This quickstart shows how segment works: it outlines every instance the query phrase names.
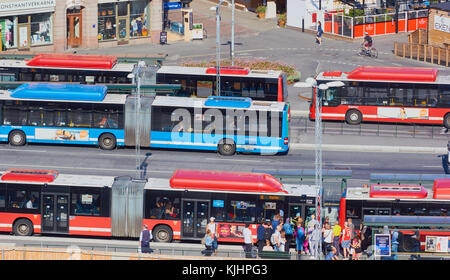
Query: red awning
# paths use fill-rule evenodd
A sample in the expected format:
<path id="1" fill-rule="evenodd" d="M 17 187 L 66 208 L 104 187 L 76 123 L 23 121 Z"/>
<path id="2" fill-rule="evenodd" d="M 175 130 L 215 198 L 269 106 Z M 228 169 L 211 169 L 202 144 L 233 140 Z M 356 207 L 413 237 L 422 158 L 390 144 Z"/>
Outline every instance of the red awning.
<path id="1" fill-rule="evenodd" d="M 176 170 L 170 180 L 170 184 L 171 188 L 188 189 L 197 189 L 221 191 L 261 192 L 268 192 L 272 193 L 281 192 L 288 193 L 283 188 L 282 183 L 277 180 L 272 176 L 264 173 L 227 172 L 217 171 L 191 170 Z"/>
<path id="2" fill-rule="evenodd" d="M 32 58 L 27 64 L 29 66 L 44 67 L 67 68 L 97 69 L 112 69 L 117 62 L 117 57 L 113 56 L 80 55 L 56 54 L 41 54 Z"/>
<path id="3" fill-rule="evenodd" d="M 58 171 L 40 170 L 17 169 L 10 169 L 5 173 L 4 173 L 0 179 L 3 181 L 17 181 L 21 182 L 23 181 L 30 182 L 42 182 L 46 183 L 53 182 L 56 178 L 58 174 Z"/>
<path id="4" fill-rule="evenodd" d="M 388 67 L 368 66 L 364 66 L 355 69 L 348 74 L 347 78 L 353 80 L 371 80 L 400 81 L 423 82 L 435 82 L 438 73 L 438 69 L 434 68 L 403 67 Z"/>
<path id="5" fill-rule="evenodd" d="M 433 199 L 450 199 L 450 179 L 437 179 L 434 181 L 433 190 Z"/>
<path id="6" fill-rule="evenodd" d="M 426 198 L 428 194 L 427 190 L 423 186 L 415 185 L 371 185 L 370 196 L 372 198 L 382 198 L 405 199 L 417 199 Z"/>

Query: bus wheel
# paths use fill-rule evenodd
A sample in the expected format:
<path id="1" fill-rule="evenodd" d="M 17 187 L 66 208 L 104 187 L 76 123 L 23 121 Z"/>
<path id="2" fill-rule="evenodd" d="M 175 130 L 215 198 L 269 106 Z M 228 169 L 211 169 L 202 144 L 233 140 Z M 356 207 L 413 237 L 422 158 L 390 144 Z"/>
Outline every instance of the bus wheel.
<path id="1" fill-rule="evenodd" d="M 360 111 L 356 110 L 349 110 L 346 114 L 345 119 L 348 124 L 355 125 L 360 124 L 362 120 L 362 115 Z"/>
<path id="2" fill-rule="evenodd" d="M 236 146 L 233 140 L 228 139 L 224 139 L 219 143 L 218 147 L 218 151 L 221 155 L 228 156 L 234 155 L 236 151 Z"/>
<path id="3" fill-rule="evenodd" d="M 171 242 L 173 237 L 173 233 L 169 226 L 163 225 L 159 225 L 161 226 L 158 226 L 152 230 L 154 240 L 157 242 L 162 242 L 166 243 Z"/>
<path id="4" fill-rule="evenodd" d="M 33 226 L 31 222 L 27 219 L 19 219 L 19 220 L 15 222 L 13 228 L 13 232 L 15 235 L 22 236 L 31 236 L 33 232 Z"/>
<path id="5" fill-rule="evenodd" d="M 444 126 L 448 129 L 450 129 L 450 113 L 448 114 L 446 114 L 444 118 Z"/>
<path id="6" fill-rule="evenodd" d="M 115 136 L 109 133 L 105 133 L 100 136 L 98 142 L 101 149 L 106 150 L 113 150 L 116 146 L 116 140 Z"/>
<path id="7" fill-rule="evenodd" d="M 14 130 L 16 131 L 12 131 L 9 136 L 9 143 L 14 146 L 21 146 L 25 145 L 26 141 L 26 136 L 23 132 L 19 130 Z"/>

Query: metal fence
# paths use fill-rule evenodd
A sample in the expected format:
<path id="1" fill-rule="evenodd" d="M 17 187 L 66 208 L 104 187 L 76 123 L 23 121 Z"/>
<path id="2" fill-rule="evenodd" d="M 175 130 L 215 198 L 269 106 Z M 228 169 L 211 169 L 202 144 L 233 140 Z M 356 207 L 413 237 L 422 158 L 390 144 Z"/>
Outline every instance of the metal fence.
<path id="1" fill-rule="evenodd" d="M 341 13 L 331 12 L 324 14 L 324 24 L 323 29 L 324 33 L 336 35 L 349 38 L 363 38 L 366 31 L 370 36 L 374 36 L 392 34 L 399 32 L 409 32 L 414 31 L 420 28 L 428 28 L 428 10 L 416 10 L 418 11 L 400 12 L 399 11 L 397 21 L 395 13 L 378 14 L 354 17 L 345 15 Z"/>

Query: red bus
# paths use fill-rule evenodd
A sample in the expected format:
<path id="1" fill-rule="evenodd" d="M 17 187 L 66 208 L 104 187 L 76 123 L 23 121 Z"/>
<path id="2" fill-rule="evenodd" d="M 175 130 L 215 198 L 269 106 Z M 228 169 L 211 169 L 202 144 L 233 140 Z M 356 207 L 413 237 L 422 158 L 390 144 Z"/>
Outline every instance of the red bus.
<path id="1" fill-rule="evenodd" d="M 221 66 L 220 72 L 221 96 L 249 97 L 256 100 L 287 102 L 288 93 L 287 90 L 287 75 L 281 71 L 269 70 L 253 70 L 248 68 L 231 66 Z M 156 72 L 156 80 L 158 84 L 181 84 L 181 88 L 176 94 L 182 96 L 194 96 L 205 97 L 213 95 L 217 95 L 216 84 L 216 67 L 196 67 L 168 66 L 163 66 Z"/>
<path id="2" fill-rule="evenodd" d="M 450 179 L 436 179 L 433 187 L 431 190 L 419 185 L 373 185 L 369 188 L 348 188 L 341 199 L 339 213 L 339 220 L 342 227 L 346 221 L 351 218 L 356 230 L 359 229 L 360 224 L 364 219 L 364 215 L 407 216 L 446 216 L 450 208 Z M 420 235 L 421 247 L 424 248 L 427 235 L 438 236 L 446 236 L 450 237 L 450 229 L 443 231 L 432 231 L 425 228 L 418 228 Z M 399 244 L 399 248 L 404 251 L 410 251 L 410 243 L 406 237 L 403 244 Z M 408 230 L 403 231 L 403 233 L 408 237 L 414 234 L 414 231 Z"/>
<path id="3" fill-rule="evenodd" d="M 122 237 L 138 238 L 143 224 L 148 225 L 153 232 L 154 240 L 158 242 L 169 242 L 173 240 L 200 240 L 204 235 L 210 217 L 214 216 L 218 227 L 218 240 L 224 242 L 234 242 L 243 243 L 242 229 L 249 223 L 255 240 L 257 226 L 260 219 L 271 219 L 278 210 L 283 210 L 285 217 L 307 217 L 314 213 L 316 188 L 307 185 L 283 185 L 271 175 L 260 173 L 228 172 L 188 170 L 177 170 L 170 179 L 151 178 L 147 180 L 134 180 L 128 177 L 97 176 L 62 174 L 54 171 L 38 170 L 21 170 L 13 169 L 0 173 L 0 231 L 11 232 L 17 235 L 51 234 Z"/>
<path id="4" fill-rule="evenodd" d="M 383 122 L 415 123 L 422 124 L 438 124 L 450 128 L 450 76 L 441 75 L 437 69 L 433 68 L 391 67 L 366 66 L 357 68 L 350 72 L 337 71 L 320 73 L 316 76 L 317 86 L 314 90 L 314 94 L 318 90 L 318 85 L 335 81 L 341 81 L 345 85 L 341 87 L 330 87 L 326 90 L 321 90 L 322 102 L 322 119 L 327 120 L 344 120 L 350 124 L 359 124 L 364 121 Z M 310 109 L 310 118 L 315 119 L 314 97 Z"/>

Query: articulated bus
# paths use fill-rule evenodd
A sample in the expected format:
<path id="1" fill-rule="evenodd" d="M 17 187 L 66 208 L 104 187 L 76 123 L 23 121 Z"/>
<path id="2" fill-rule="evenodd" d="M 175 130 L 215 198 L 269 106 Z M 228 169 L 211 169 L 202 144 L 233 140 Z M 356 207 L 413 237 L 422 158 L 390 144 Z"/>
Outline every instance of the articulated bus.
<path id="1" fill-rule="evenodd" d="M 221 96 L 249 97 L 256 100 L 287 102 L 288 93 L 287 90 L 287 81 L 286 74 L 281 71 L 269 70 L 252 70 L 244 67 L 226 66 L 222 66 L 220 69 Z M 208 68 L 202 67 L 162 66 L 156 73 L 156 79 L 157 83 L 170 84 L 181 84 L 181 89 L 175 94 L 179 96 L 190 96 L 207 97 L 213 95 L 217 95 L 216 77 L 217 69 L 213 67 Z"/>
<path id="2" fill-rule="evenodd" d="M 218 227 L 218 241 L 223 242 L 236 242 L 243 243 L 243 230 L 245 225 L 249 223 L 253 238 L 256 239 L 256 230 L 260 220 L 271 219 L 277 210 L 283 210 L 285 217 L 295 218 L 300 217 L 305 218 L 315 211 L 314 204 L 318 189 L 309 185 L 284 185 L 270 175 L 262 173 L 230 172 L 194 170 L 176 170 L 170 179 L 150 178 L 146 180 L 135 180 L 128 177 L 91 176 L 67 174 L 60 174 L 56 171 L 11 169 L 0 173 L 0 231 L 11 232 L 17 235 L 54 234 L 138 238 L 143 224 L 149 226 L 156 242 L 169 242 L 173 240 L 200 240 L 205 234 L 209 217 L 214 217 Z"/>
<path id="3" fill-rule="evenodd" d="M 419 185 L 373 185 L 369 188 L 347 188 L 341 199 L 339 210 L 339 220 L 342 227 L 349 217 L 355 226 L 355 229 L 359 229 L 360 223 L 364 221 L 364 216 L 369 215 L 398 216 L 446 216 L 450 208 L 450 179 L 436 179 L 433 187 L 431 190 Z M 450 223 L 449 228 L 445 231 L 435 231 L 427 230 L 425 227 L 419 228 L 421 244 L 424 246 L 427 235 L 440 236 L 446 236 L 450 237 Z M 406 238 L 404 244 L 400 244 L 400 249 L 404 251 L 411 251 L 411 242 Z M 408 237 L 414 234 L 414 231 L 404 229 L 403 233 Z"/>
<path id="4" fill-rule="evenodd" d="M 12 82 L 16 81 L 33 82 L 63 82 L 86 83 L 109 83 L 132 84 L 132 79 L 127 77 L 133 70 L 136 64 L 132 63 L 118 63 L 117 57 L 113 56 L 91 55 L 52 54 L 39 54 L 28 60 L 4 59 L 0 59 L 0 82 Z"/>
<path id="5" fill-rule="evenodd" d="M 158 96 L 154 97 L 142 96 L 140 100 L 141 108 L 137 111 L 137 97 L 123 94 L 107 94 L 107 87 L 103 85 L 91 85 L 36 83 L 23 84 L 13 91 L 0 91 L 0 141 L 6 141 L 15 146 L 19 146 L 29 143 L 41 143 L 98 145 L 103 149 L 110 150 L 120 146 L 134 146 L 136 142 L 136 126 L 138 122 L 141 147 L 210 150 L 216 150 L 223 155 L 232 155 L 237 152 L 268 153 L 287 153 L 289 148 L 287 106 L 284 102 L 253 101 L 249 98 L 225 97 L 194 98 L 188 97 Z M 139 112 L 139 123 L 135 118 Z"/>
<path id="6" fill-rule="evenodd" d="M 446 76 L 439 73 L 438 69 L 432 68 L 390 67 L 364 66 L 347 73 L 340 71 L 319 73 L 316 78 L 317 85 L 341 80 L 345 85 L 341 87 L 331 87 L 326 90 L 319 90 L 317 86 L 313 92 L 320 91 L 322 99 L 322 119 L 327 120 L 344 120 L 350 124 L 359 124 L 364 121 L 375 122 L 388 122 L 430 124 L 438 124 L 450 128 L 450 76 Z M 310 118 L 315 119 L 315 107 L 314 98 L 310 108 Z"/>

